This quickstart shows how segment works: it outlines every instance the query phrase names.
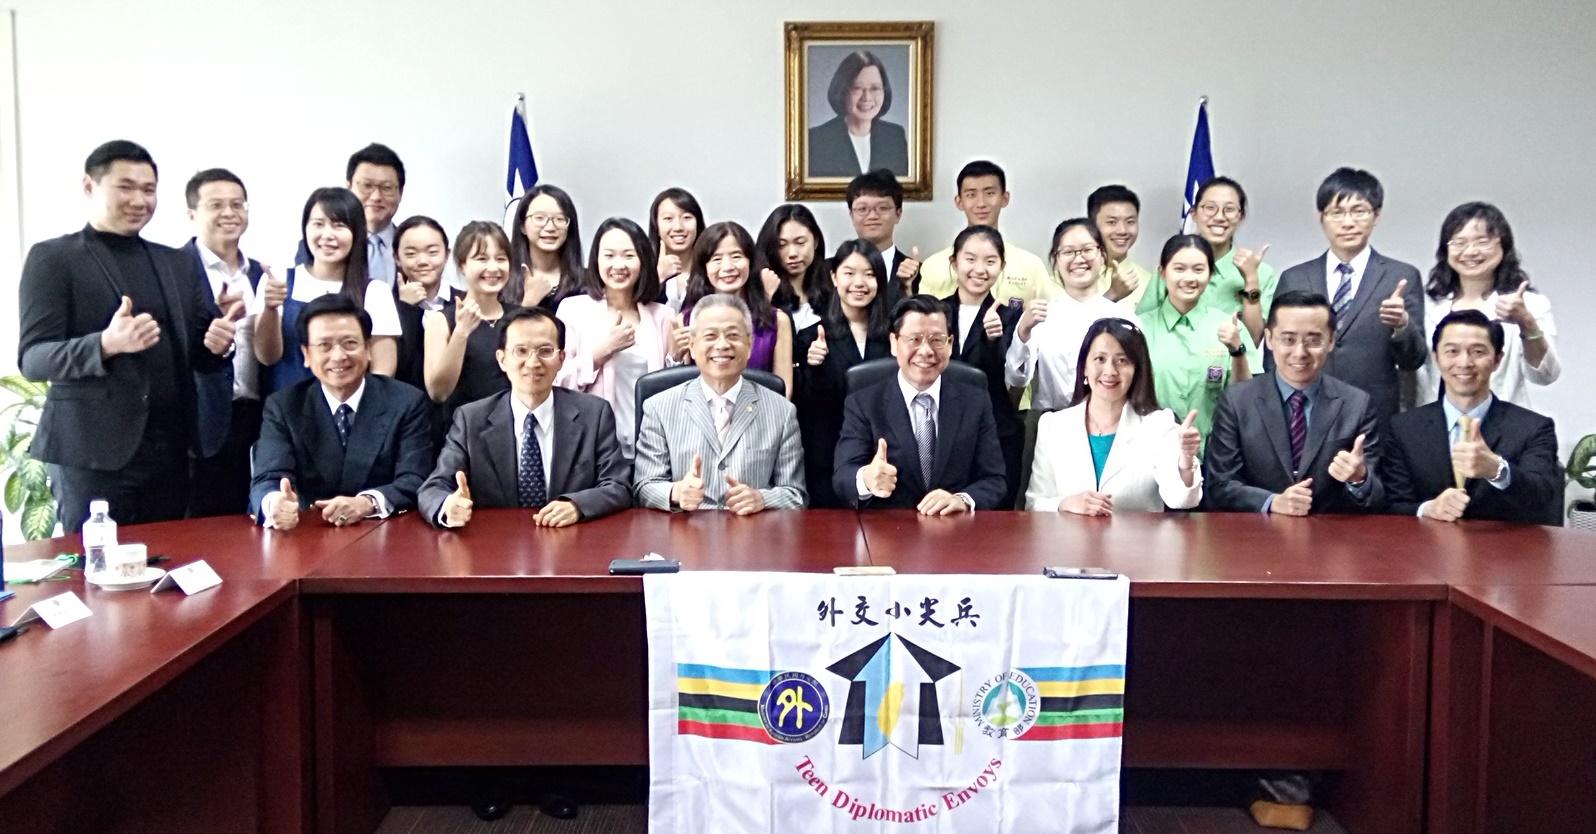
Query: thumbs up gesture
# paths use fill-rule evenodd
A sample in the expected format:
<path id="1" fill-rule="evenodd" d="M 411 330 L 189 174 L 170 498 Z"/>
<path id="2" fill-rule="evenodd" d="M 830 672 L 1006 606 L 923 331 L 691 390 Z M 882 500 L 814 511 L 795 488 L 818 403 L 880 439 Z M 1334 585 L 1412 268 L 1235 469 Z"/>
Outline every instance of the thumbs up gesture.
<path id="1" fill-rule="evenodd" d="M 729 473 L 725 477 L 728 488 L 725 500 L 726 508 L 740 516 L 754 514 L 766 508 L 761 491 L 739 481 Z"/>
<path id="2" fill-rule="evenodd" d="M 1454 473 L 1464 479 L 1471 478 L 1480 478 L 1489 479 L 1495 477 L 1501 465 L 1502 459 L 1493 452 L 1481 437 L 1479 421 L 1469 420 L 1460 439 L 1452 445 L 1451 454 Z"/>
<path id="3" fill-rule="evenodd" d="M 277 277 L 270 266 L 263 266 L 263 278 L 259 285 L 265 307 L 274 310 L 280 308 L 286 301 L 288 294 L 287 282 Z"/>
<path id="4" fill-rule="evenodd" d="M 1189 470 L 1195 466 L 1195 457 L 1199 449 L 1201 441 L 1201 432 L 1196 426 L 1198 412 L 1194 409 L 1189 412 L 1180 427 L 1180 469 Z"/>
<path id="5" fill-rule="evenodd" d="M 822 365 L 826 360 L 828 353 L 828 349 L 823 325 L 817 325 L 817 333 L 807 352 L 806 361 L 809 366 L 814 367 Z"/>
<path id="6" fill-rule="evenodd" d="M 1220 326 L 1217 332 L 1217 338 L 1224 346 L 1233 351 L 1239 349 L 1242 344 L 1241 338 L 1242 326 L 1239 320 L 1239 313 L 1233 313 L 1231 319 Z"/>
<path id="7" fill-rule="evenodd" d="M 1529 287 L 1529 281 L 1523 281 L 1515 292 L 1504 295 L 1497 295 L 1495 301 L 1495 316 L 1498 320 L 1517 324 L 1526 331 L 1537 331 L 1534 318 L 1528 311 L 1525 305 L 1524 297 Z"/>
<path id="8" fill-rule="evenodd" d="M 689 511 L 696 510 L 702 505 L 704 498 L 703 463 L 701 455 L 695 454 L 689 471 L 686 477 L 672 484 L 671 493 L 671 500 L 682 509 Z"/>
<path id="9" fill-rule="evenodd" d="M 132 312 L 132 299 L 123 295 L 120 304 L 100 336 L 102 358 L 109 358 L 120 354 L 141 352 L 159 343 L 160 327 L 149 313 L 142 313 L 135 316 Z"/>
<path id="10" fill-rule="evenodd" d="M 468 297 L 460 300 L 456 305 L 455 326 L 450 338 L 464 340 L 480 325 L 483 319 L 480 306 L 472 299 Z"/>
<path id="11" fill-rule="evenodd" d="M 605 360 L 630 347 L 635 343 L 636 335 L 634 326 L 626 322 L 622 313 L 614 312 L 610 333 L 605 343 L 598 352 L 601 358 Z"/>
<path id="12" fill-rule="evenodd" d="M 686 323 L 684 314 L 678 314 L 674 318 L 669 340 L 671 344 L 671 352 L 672 358 L 678 361 L 685 361 L 689 353 L 691 344 L 691 329 Z"/>
<path id="13" fill-rule="evenodd" d="M 216 300 L 222 312 L 222 316 L 212 320 L 203 339 L 204 346 L 215 355 L 225 355 L 233 344 L 238 321 L 244 316 L 245 308 L 241 292 L 235 292 L 229 288 L 225 288 Z"/>
<path id="14" fill-rule="evenodd" d="M 1124 260 L 1110 264 L 1112 274 L 1110 284 L 1105 294 L 1108 299 L 1116 301 L 1127 298 L 1137 290 L 1140 285 L 1140 277 Z"/>
<path id="15" fill-rule="evenodd" d="M 1270 246 L 1266 244 L 1259 250 L 1253 250 L 1237 246 L 1234 251 L 1233 262 L 1235 266 L 1244 278 L 1248 289 L 1256 289 L 1259 278 L 1259 269 Z"/>
<path id="16" fill-rule="evenodd" d="M 1401 279 L 1392 294 L 1381 302 L 1379 310 L 1380 321 L 1385 325 L 1395 330 L 1405 328 L 1409 322 L 1409 315 L 1402 299 L 1407 287 L 1407 279 Z"/>
<path id="17" fill-rule="evenodd" d="M 396 273 L 398 284 L 398 301 L 413 306 L 418 306 L 426 299 L 427 293 L 426 287 L 422 282 L 410 279 L 405 275 L 405 271 L 401 268 Z"/>
<path id="18" fill-rule="evenodd" d="M 921 265 L 921 257 L 917 246 L 911 248 L 911 255 L 902 261 L 897 268 L 896 273 L 897 279 L 906 285 L 912 282 Z"/>
<path id="19" fill-rule="evenodd" d="M 884 438 L 878 440 L 877 454 L 861 471 L 863 487 L 872 496 L 885 499 L 891 496 L 895 489 L 897 477 L 897 468 L 889 462 L 886 442 Z"/>
<path id="20" fill-rule="evenodd" d="M 535 306 L 544 301 L 554 289 L 553 282 L 545 276 L 535 274 L 530 265 L 522 265 L 523 277 L 522 306 Z"/>
<path id="21" fill-rule="evenodd" d="M 1359 434 L 1350 450 L 1339 451 L 1332 460 L 1328 469 L 1330 475 L 1338 481 L 1350 484 L 1362 483 L 1367 477 L 1364 446 L 1365 434 Z"/>
<path id="22" fill-rule="evenodd" d="M 1017 333 L 1021 342 L 1028 343 L 1035 326 L 1047 320 L 1048 310 L 1048 300 L 1041 298 L 1034 298 L 1026 302 L 1022 316 L 1017 326 Z"/>
<path id="23" fill-rule="evenodd" d="M 775 271 L 769 268 L 762 268 L 760 274 L 762 285 L 767 299 L 772 297 L 782 284 L 782 278 Z"/>
<path id="24" fill-rule="evenodd" d="M 470 521 L 472 514 L 473 503 L 466 474 L 462 471 L 456 471 L 456 489 L 446 497 L 442 507 L 442 513 L 444 526 L 453 528 L 466 526 Z"/>
<path id="25" fill-rule="evenodd" d="M 662 251 L 657 262 L 658 275 L 661 282 L 683 273 L 683 262 L 679 255 Z"/>
<path id="26" fill-rule="evenodd" d="M 283 477 L 280 482 L 278 497 L 271 513 L 271 526 L 280 530 L 290 530 L 298 526 L 300 514 L 300 500 L 289 478 Z"/>
<path id="27" fill-rule="evenodd" d="M 982 325 L 986 339 L 993 342 L 1003 336 L 1003 324 L 998 312 L 998 304 L 994 302 L 989 308 L 987 313 L 982 317 Z"/>

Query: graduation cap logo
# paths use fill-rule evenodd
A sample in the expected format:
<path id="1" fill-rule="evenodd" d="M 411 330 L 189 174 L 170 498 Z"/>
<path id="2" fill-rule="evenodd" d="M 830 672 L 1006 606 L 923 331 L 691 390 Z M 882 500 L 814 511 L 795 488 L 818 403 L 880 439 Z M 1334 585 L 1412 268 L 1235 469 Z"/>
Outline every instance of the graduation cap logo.
<path id="1" fill-rule="evenodd" d="M 933 654 L 901 636 L 887 634 L 828 667 L 828 671 L 850 681 L 839 741 L 843 745 L 862 745 L 862 758 L 867 759 L 888 745 L 896 747 L 913 758 L 918 758 L 919 745 L 942 745 L 943 739 L 936 683 L 959 669 L 957 665 Z"/>

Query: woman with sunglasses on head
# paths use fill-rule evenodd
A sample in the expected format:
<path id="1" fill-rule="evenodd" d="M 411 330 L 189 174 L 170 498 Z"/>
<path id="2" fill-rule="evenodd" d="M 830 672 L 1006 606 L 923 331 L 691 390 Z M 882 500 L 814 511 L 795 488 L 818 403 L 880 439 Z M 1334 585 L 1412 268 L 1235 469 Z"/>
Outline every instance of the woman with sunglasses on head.
<path id="1" fill-rule="evenodd" d="M 657 255 L 657 271 L 661 283 L 660 302 L 668 305 L 673 312 L 679 312 L 685 295 L 694 246 L 705 225 L 700 204 L 691 193 L 682 188 L 672 187 L 666 189 L 656 196 L 650 208 L 649 239 Z"/>
<path id="2" fill-rule="evenodd" d="M 820 320 L 797 333 L 794 353 L 801 358 L 794 373 L 796 408 L 805 451 L 806 478 L 812 507 L 845 507 L 849 505 L 833 493 L 831 485 L 835 447 L 842 428 L 848 369 L 862 362 L 891 356 L 889 335 L 891 306 L 896 302 L 896 281 L 886 276 L 886 266 L 879 251 L 866 240 L 848 240 L 839 245 L 834 258 L 833 287 Z"/>
<path id="3" fill-rule="evenodd" d="M 1089 325 L 1079 349 L 1072 407 L 1042 416 L 1025 504 L 1027 510 L 1101 516 L 1127 511 L 1160 512 L 1166 507 L 1188 509 L 1197 506 L 1202 496 L 1202 475 L 1196 459 L 1201 437 L 1195 425 L 1196 411 L 1189 411 L 1178 424 L 1175 413 L 1159 407 L 1155 393 L 1152 364 L 1144 335 L 1134 323 L 1122 318 L 1103 318 Z"/>
<path id="4" fill-rule="evenodd" d="M 687 362 L 692 306 L 701 298 L 714 293 L 725 293 L 738 296 L 748 306 L 753 318 L 754 331 L 748 368 L 775 373 L 784 383 L 788 400 L 793 398 L 793 333 L 791 317 L 772 305 L 761 281 L 754 278 L 755 246 L 752 238 L 744 227 L 734 222 L 718 222 L 706 228 L 696 242 L 690 280 L 674 338 L 672 357 L 676 362 Z"/>
<path id="5" fill-rule="evenodd" d="M 823 255 L 825 248 L 824 237 L 814 216 L 807 207 L 797 204 L 783 204 L 771 212 L 757 238 L 761 279 L 773 305 L 791 316 L 796 330 L 803 330 L 819 321 L 831 288 L 830 268 Z"/>
<path id="6" fill-rule="evenodd" d="M 1561 369 L 1556 346 L 1556 332 L 1550 301 L 1531 285 L 1516 248 L 1514 234 L 1502 211 L 1490 203 L 1472 202 L 1454 208 L 1443 221 L 1436 256 L 1426 289 L 1424 320 L 1431 330 L 1451 311 L 1475 309 L 1502 323 L 1505 337 L 1503 356 L 1491 380 L 1492 394 L 1516 405 L 1530 407 L 1529 385 L 1549 385 L 1558 379 Z M 1417 398 L 1420 405 L 1437 400 L 1442 383 L 1432 355 L 1417 373 Z"/>
<path id="7" fill-rule="evenodd" d="M 510 230 L 512 272 L 501 294 L 502 303 L 518 307 L 538 306 L 553 312 L 566 295 L 578 290 L 583 280 L 582 252 L 576 208 L 570 194 L 553 185 L 541 184 L 528 190 L 517 204 Z"/>

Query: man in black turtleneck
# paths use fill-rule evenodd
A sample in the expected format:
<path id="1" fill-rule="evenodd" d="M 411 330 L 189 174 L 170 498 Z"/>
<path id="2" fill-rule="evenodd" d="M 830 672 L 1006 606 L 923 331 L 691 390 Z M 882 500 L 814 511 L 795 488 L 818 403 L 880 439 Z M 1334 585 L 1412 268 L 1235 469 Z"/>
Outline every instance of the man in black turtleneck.
<path id="1" fill-rule="evenodd" d="M 68 534 L 80 530 L 91 498 L 108 499 L 113 519 L 125 524 L 182 518 L 185 509 L 188 450 L 194 434 L 194 374 L 225 373 L 239 310 L 223 315 L 187 260 L 176 250 L 143 240 L 139 235 L 156 208 L 157 168 L 146 149 L 120 139 L 97 147 L 85 162 L 84 190 L 90 206 L 89 222 L 82 231 L 37 244 L 30 249 L 21 277 L 19 363 L 24 376 L 52 384 L 29 453 L 48 464 L 59 517 Z"/>

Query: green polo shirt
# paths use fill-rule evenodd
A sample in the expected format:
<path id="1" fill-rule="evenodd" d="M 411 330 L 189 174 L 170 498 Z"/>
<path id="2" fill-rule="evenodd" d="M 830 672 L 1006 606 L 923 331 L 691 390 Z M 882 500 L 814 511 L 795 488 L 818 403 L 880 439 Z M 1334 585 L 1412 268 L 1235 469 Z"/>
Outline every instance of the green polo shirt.
<path id="1" fill-rule="evenodd" d="M 1236 294 L 1246 286 L 1245 280 L 1233 260 L 1235 250 L 1233 246 L 1227 254 L 1216 261 L 1216 268 L 1208 286 L 1198 300 L 1198 307 L 1214 309 L 1227 316 L 1240 313 L 1242 305 Z M 1277 272 L 1268 263 L 1261 263 L 1258 267 L 1261 315 L 1267 321 L 1278 281 Z M 1142 297 L 1136 311 L 1145 319 L 1166 303 L 1168 295 L 1161 276 L 1155 275 L 1152 288 Z M 1243 334 L 1249 348 L 1249 365 L 1255 375 L 1262 372 L 1261 353 L 1252 342 L 1249 334 Z"/>
<path id="2" fill-rule="evenodd" d="M 1166 301 L 1141 319 L 1152 363 L 1156 395 L 1160 406 L 1172 410 L 1177 420 L 1183 421 L 1188 412 L 1194 409 L 1198 412 L 1197 425 L 1205 439 L 1211 428 L 1213 416 L 1225 387 L 1230 385 L 1232 361 L 1227 348 L 1218 339 L 1219 328 L 1229 320 L 1231 313 L 1200 305 L 1184 316 Z M 1258 359 L 1256 348 L 1243 330 L 1243 343 L 1248 346 L 1249 365 Z"/>

